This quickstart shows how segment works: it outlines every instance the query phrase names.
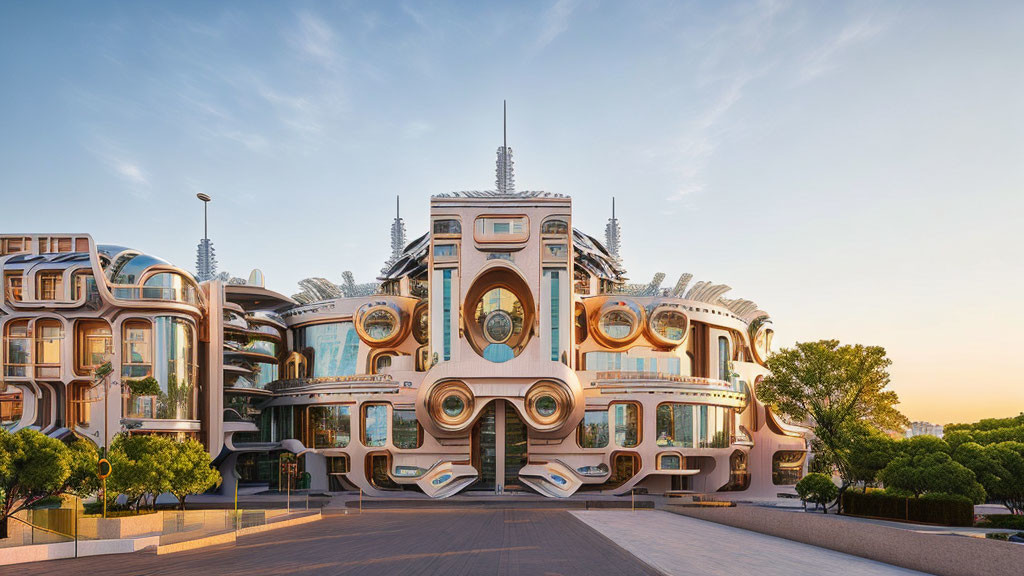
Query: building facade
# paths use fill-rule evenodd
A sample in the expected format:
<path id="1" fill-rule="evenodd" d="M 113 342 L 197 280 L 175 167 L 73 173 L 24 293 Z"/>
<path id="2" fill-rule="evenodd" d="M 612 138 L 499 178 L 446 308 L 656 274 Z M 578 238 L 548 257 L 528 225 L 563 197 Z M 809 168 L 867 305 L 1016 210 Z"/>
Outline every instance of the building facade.
<path id="1" fill-rule="evenodd" d="M 123 430 L 197 438 L 209 447 L 230 491 L 238 482 L 280 485 L 280 454 L 297 454 L 299 471 L 314 490 L 361 489 L 372 496 L 411 490 L 442 498 L 465 490 L 530 491 L 557 498 L 588 490 L 619 495 L 637 487 L 657 494 L 673 490 L 748 496 L 774 495 L 803 475 L 807 430 L 785 423 L 757 399 L 754 388 L 763 375 L 773 333 L 769 316 L 750 301 L 723 298 L 729 287 L 681 277 L 672 289 L 661 289 L 662 274 L 648 285 L 627 284 L 618 254 L 619 220 L 609 222 L 613 251 L 573 226 L 572 199 L 558 194 L 514 191 L 509 149 L 498 149 L 498 191 L 446 193 L 432 197 L 427 232 L 404 247 L 404 223 L 397 217 L 391 238 L 402 236 L 376 285 L 346 288 L 318 278 L 302 281 L 303 292 L 291 297 L 267 289 L 258 270 L 245 281 L 197 281 L 193 275 L 162 260 L 124 247 L 97 245 L 88 234 L 2 234 L 0 242 L 4 289 L 0 326 L 4 338 L 0 414 L 7 429 L 34 427 L 50 435 L 86 437 L 100 445 Z M 106 380 L 94 378 L 94 370 L 109 359 L 114 371 Z"/>

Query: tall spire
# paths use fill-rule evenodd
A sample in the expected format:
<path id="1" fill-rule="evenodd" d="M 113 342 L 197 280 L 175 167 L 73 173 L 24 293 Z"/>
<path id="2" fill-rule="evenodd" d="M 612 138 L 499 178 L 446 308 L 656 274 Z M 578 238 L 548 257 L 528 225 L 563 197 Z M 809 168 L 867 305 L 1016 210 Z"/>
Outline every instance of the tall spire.
<path id="1" fill-rule="evenodd" d="M 615 213 L 615 199 L 613 196 L 612 201 L 612 215 L 607 223 L 605 233 L 606 247 L 613 256 L 621 262 L 620 252 L 621 242 L 621 229 Z"/>
<path id="2" fill-rule="evenodd" d="M 513 150 L 507 146 L 507 101 L 503 101 L 503 146 L 498 148 L 497 155 L 496 178 L 496 192 L 510 194 L 515 192 Z"/>
<path id="3" fill-rule="evenodd" d="M 391 254 L 384 266 L 382 270 L 382 274 L 386 274 L 389 269 L 400 259 L 407 243 L 405 226 L 404 221 L 400 215 L 400 198 L 396 195 L 396 215 L 391 228 Z"/>
<path id="4" fill-rule="evenodd" d="M 217 262 L 212 241 L 208 238 L 207 211 L 207 205 L 211 201 L 211 197 L 204 193 L 197 193 L 197 198 L 204 203 L 204 235 L 197 247 L 197 253 L 196 262 L 197 272 L 196 277 L 201 282 L 207 281 L 213 279 L 216 274 L 217 268 Z"/>

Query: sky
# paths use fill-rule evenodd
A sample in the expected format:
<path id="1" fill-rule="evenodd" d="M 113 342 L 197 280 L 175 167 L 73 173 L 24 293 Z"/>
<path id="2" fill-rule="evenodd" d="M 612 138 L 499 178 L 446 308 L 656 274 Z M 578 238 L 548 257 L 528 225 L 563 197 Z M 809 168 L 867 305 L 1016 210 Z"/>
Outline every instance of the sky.
<path id="1" fill-rule="evenodd" d="M 502 139 L 501 100 L 508 99 L 508 143 L 515 150 L 517 188 L 569 194 L 574 200 L 574 225 L 601 238 L 614 196 L 623 232 L 623 256 L 632 281 L 643 282 L 663 271 L 670 286 L 682 272 L 734 287 L 727 297 L 752 299 L 773 315 L 777 347 L 817 339 L 885 346 L 892 361 L 892 385 L 908 418 L 943 423 L 1016 415 L 1024 410 L 1020 330 L 1024 323 L 1024 64 L 1024 4 L 1017 2 L 548 2 L 383 2 L 3 2 L 0 15 L 0 232 L 86 232 L 102 243 L 128 245 L 192 270 L 203 224 L 198 192 L 210 194 L 210 232 L 222 270 L 244 278 L 253 267 L 264 271 L 269 288 L 293 295 L 301 278 L 320 276 L 339 282 L 347 269 L 360 281 L 372 281 L 387 257 L 395 196 L 400 196 L 410 239 L 427 231 L 429 195 L 455 190 L 493 189 L 495 152 Z"/>

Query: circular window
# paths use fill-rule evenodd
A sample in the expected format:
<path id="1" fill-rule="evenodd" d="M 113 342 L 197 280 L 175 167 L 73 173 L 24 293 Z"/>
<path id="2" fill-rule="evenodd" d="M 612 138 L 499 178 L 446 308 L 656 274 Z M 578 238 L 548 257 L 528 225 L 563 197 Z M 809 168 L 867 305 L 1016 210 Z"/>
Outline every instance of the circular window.
<path id="1" fill-rule="evenodd" d="M 355 315 L 355 327 L 361 339 L 372 347 L 377 348 L 389 347 L 409 335 L 410 323 L 407 314 L 392 303 L 378 301 L 366 304 L 359 308 Z"/>
<path id="2" fill-rule="evenodd" d="M 557 402 L 551 395 L 544 395 L 537 398 L 535 406 L 538 414 L 544 417 L 549 417 L 555 414 L 557 407 Z"/>
<path id="3" fill-rule="evenodd" d="M 381 308 L 370 312 L 364 319 L 364 330 L 373 340 L 384 340 L 393 335 L 397 328 L 397 319 L 393 313 L 385 309 Z"/>
<path id="4" fill-rule="evenodd" d="M 571 393 L 563 383 L 551 380 L 545 380 L 535 383 L 526 393 L 524 399 L 526 414 L 534 427 L 544 430 L 552 430 L 563 424 L 572 410 L 573 401 Z"/>
<path id="5" fill-rule="evenodd" d="M 663 307 L 654 310 L 651 314 L 649 326 L 650 330 L 649 334 L 653 343 L 663 346 L 677 346 L 685 340 L 689 328 L 687 316 L 675 308 Z"/>
<path id="6" fill-rule="evenodd" d="M 606 335 L 614 339 L 623 339 L 629 336 L 634 329 L 634 317 L 623 310 L 613 310 L 603 315 L 600 322 L 600 328 Z"/>
<path id="7" fill-rule="evenodd" d="M 442 403 L 442 410 L 447 417 L 451 418 L 457 418 L 465 409 L 465 402 L 459 395 L 451 394 L 444 399 Z"/>
<path id="8" fill-rule="evenodd" d="M 627 344 L 636 338 L 641 330 L 645 316 L 644 310 L 631 301 L 626 300 L 620 301 L 611 300 L 607 302 L 597 311 L 595 336 L 606 345 L 615 347 Z"/>
<path id="9" fill-rule="evenodd" d="M 447 431 L 454 431 L 461 430 L 467 423 L 472 415 L 474 408 L 473 393 L 462 381 L 449 380 L 435 385 L 431 387 L 427 396 L 427 408 L 431 418 L 437 426 Z"/>
<path id="10" fill-rule="evenodd" d="M 513 321 L 511 316 L 507 311 L 498 309 L 491 312 L 486 316 L 483 325 L 483 331 L 486 338 L 493 343 L 503 343 L 511 337 L 513 329 Z"/>

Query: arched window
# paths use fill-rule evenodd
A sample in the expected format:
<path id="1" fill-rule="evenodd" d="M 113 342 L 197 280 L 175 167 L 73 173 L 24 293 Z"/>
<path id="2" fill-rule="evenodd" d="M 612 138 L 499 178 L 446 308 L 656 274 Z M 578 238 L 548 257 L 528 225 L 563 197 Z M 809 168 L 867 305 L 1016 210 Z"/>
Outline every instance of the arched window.
<path id="1" fill-rule="evenodd" d="M 32 351 L 31 336 L 27 320 L 10 321 L 6 326 L 4 337 L 6 353 L 4 363 L 4 372 L 7 377 L 24 377 L 29 376 L 29 367 L 32 362 Z"/>
<path id="2" fill-rule="evenodd" d="M 152 375 L 152 326 L 150 322 L 145 320 L 129 320 L 124 323 L 122 330 L 123 334 L 122 341 L 123 345 L 122 352 L 122 375 L 126 378 L 144 378 Z"/>
<path id="3" fill-rule="evenodd" d="M 63 338 L 63 328 L 61 322 L 55 319 L 40 319 L 35 323 L 36 341 L 36 378 L 59 378 L 61 366 L 61 345 Z"/>

